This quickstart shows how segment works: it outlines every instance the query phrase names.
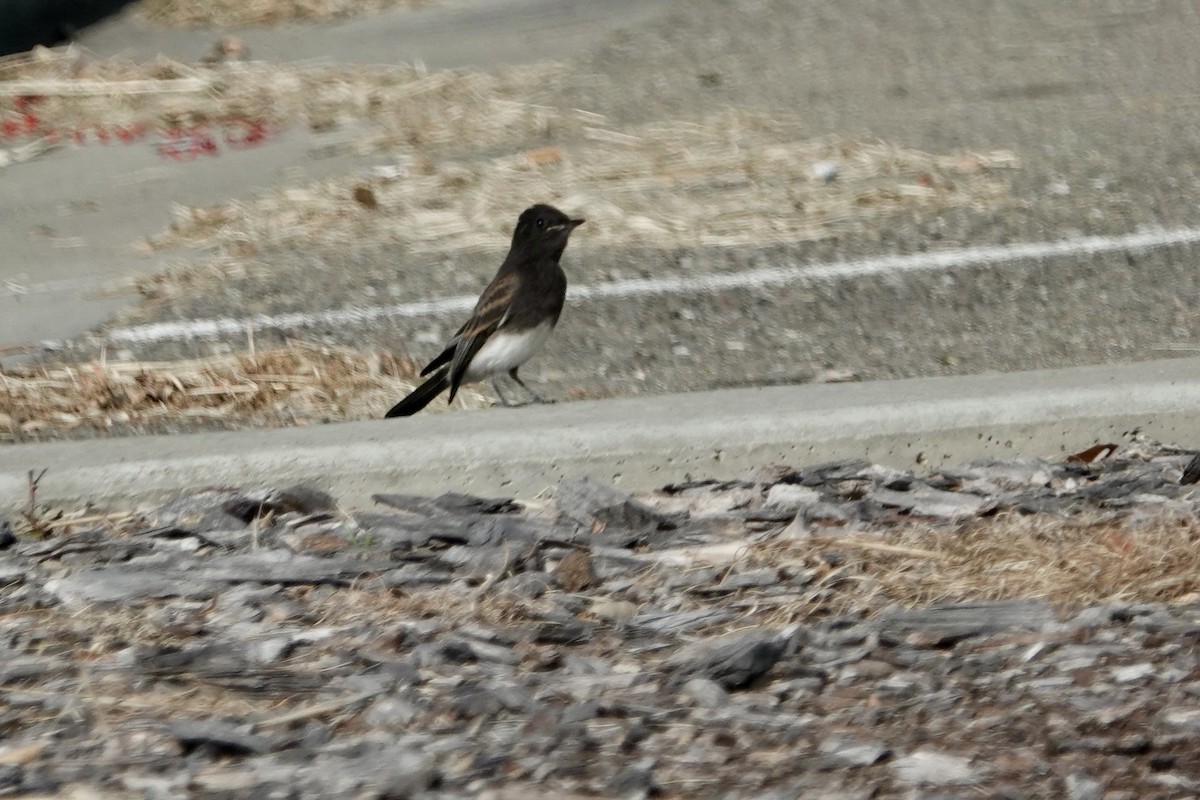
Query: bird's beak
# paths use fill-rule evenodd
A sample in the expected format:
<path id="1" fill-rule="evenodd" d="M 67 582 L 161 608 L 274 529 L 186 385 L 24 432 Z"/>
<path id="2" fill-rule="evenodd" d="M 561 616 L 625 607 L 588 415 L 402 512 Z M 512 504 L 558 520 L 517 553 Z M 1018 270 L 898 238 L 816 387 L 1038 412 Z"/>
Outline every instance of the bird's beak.
<path id="1" fill-rule="evenodd" d="M 586 221 L 583 219 L 570 219 L 567 222 L 553 225 L 547 228 L 548 231 L 563 232 L 569 233 L 577 227 Z"/>

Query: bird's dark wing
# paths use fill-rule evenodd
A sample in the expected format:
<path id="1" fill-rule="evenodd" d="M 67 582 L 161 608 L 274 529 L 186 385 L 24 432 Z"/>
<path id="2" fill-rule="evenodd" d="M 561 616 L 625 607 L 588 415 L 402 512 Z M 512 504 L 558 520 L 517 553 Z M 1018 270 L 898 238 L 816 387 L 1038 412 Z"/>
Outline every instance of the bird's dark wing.
<path id="1" fill-rule="evenodd" d="M 449 357 L 450 400 L 452 400 L 474 356 L 506 319 L 518 286 L 517 274 L 503 272 L 492 281 L 481 296 L 470 318 L 451 342 L 454 351 Z"/>
<path id="2" fill-rule="evenodd" d="M 420 375 L 425 376 L 451 361 L 459 347 L 465 332 L 470 328 L 475 328 L 481 319 L 481 315 L 488 311 L 496 302 L 501 302 L 502 309 L 506 309 L 512 298 L 515 275 L 507 275 L 497 275 L 484 291 L 474 309 L 471 316 L 455 333 L 444 350 L 421 370 Z M 503 319 L 503 311 L 497 319 Z M 502 292 L 506 297 L 498 297 Z"/>

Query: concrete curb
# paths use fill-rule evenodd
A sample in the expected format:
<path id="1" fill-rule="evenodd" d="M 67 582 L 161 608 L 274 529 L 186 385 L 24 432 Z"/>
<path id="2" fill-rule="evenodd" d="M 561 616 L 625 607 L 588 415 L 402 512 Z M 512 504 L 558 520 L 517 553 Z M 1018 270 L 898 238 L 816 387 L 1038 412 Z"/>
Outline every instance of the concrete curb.
<path id="1" fill-rule="evenodd" d="M 1138 431 L 1161 441 L 1200 444 L 1200 357 L 1020 373 L 930 378 L 851 384 L 769 387 L 471 412 L 291 429 L 63 442 L 0 447 L 0 504 L 13 509 L 26 503 L 28 470 L 48 468 L 39 488 L 39 501 L 123 505 L 205 486 L 286 485 L 303 481 L 329 490 L 346 504 L 366 504 L 374 491 L 437 493 L 451 489 L 482 494 L 533 495 L 568 474 L 589 473 L 631 489 L 645 489 L 691 477 L 731 478 L 760 463 L 803 465 L 856 456 L 902 468 L 975 458 L 1055 456 L 1103 441 L 1122 441 Z"/>

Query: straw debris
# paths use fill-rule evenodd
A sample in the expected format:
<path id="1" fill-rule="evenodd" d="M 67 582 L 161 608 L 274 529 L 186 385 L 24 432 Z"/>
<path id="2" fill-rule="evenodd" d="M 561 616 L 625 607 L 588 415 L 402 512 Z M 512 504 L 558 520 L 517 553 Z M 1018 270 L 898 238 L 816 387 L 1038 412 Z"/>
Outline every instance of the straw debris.
<path id="1" fill-rule="evenodd" d="M 324 131 L 355 121 L 371 131 L 357 146 L 368 152 L 396 144 L 428 151 L 470 142 L 481 147 L 511 147 L 545 134 L 547 110 L 521 101 L 529 86 L 553 86 L 566 71 L 556 64 L 509 68 L 492 74 L 464 71 L 430 72 L 402 65 L 303 65 L 242 61 L 213 64 L 189 64 L 162 57 L 146 64 L 119 57 L 101 59 L 74 45 L 60 48 L 41 48 L 0 59 L 0 118 L 24 119 L 30 113 L 36 122 L 29 134 L 55 139 L 106 143 L 131 142 L 151 132 L 170 137 L 211 137 L 217 154 L 221 148 L 255 146 L 297 124 Z"/>
<path id="2" fill-rule="evenodd" d="M 490 249 L 511 225 L 513 197 L 547 198 L 588 216 L 588 245 L 672 247 L 762 245 L 816 240 L 863 228 L 890 214 L 961 207 L 995 208 L 1012 202 L 1004 172 L 1019 165 L 1015 156 L 1007 152 L 936 155 L 895 147 L 883 141 L 838 137 L 796 138 L 799 122 L 731 109 L 702 123 L 657 123 L 619 134 L 588 125 L 590 115 L 499 104 L 501 130 L 537 127 L 526 115 L 543 113 L 546 126 L 580 134 L 558 147 L 519 148 L 494 158 L 438 159 L 397 131 L 376 134 L 364 148 L 392 154 L 393 163 L 364 177 L 342 176 L 275 189 L 217 211 L 181 209 L 171 229 L 150 243 L 155 248 L 216 246 L 226 253 L 252 247 L 336 245 L 367 241 L 396 242 L 418 253 Z M 814 175 L 814 166 L 832 161 L 838 164 L 838 179 L 825 182 Z M 445 127 L 434 124 L 428 134 L 441 138 Z M 360 198 L 369 191 L 371 205 L 366 208 Z"/>
<path id="3" fill-rule="evenodd" d="M 368 172 L 293 184 L 215 209 L 179 209 L 171 229 L 147 243 L 151 249 L 217 246 L 223 255 L 243 256 L 268 246 L 385 242 L 409 246 L 416 252 L 489 249 L 510 230 L 514 197 L 547 199 L 587 215 L 590 244 L 658 247 L 763 245 L 813 240 L 865 229 L 887 215 L 965 207 L 995 209 L 1014 203 L 1006 173 L 1020 165 L 1009 151 L 930 154 L 871 139 L 806 136 L 802 119 L 728 108 L 699 122 L 667 121 L 617 131 L 602 115 L 538 104 L 537 97 L 567 78 L 567 67 L 551 63 L 490 74 L 460 71 L 427 72 L 402 66 L 227 64 L 216 67 L 193 66 L 162 59 L 150 64 L 92 59 L 77 49 L 63 47 L 0 61 L 0 81 L 40 98 L 35 109 L 43 126 L 57 130 L 153 130 L 198 140 L 177 147 L 194 157 L 261 141 L 299 123 L 320 131 L 353 124 L 357 130 L 338 147 L 362 154 L 380 154 L 387 160 Z M 16 101 L 0 82 L 0 115 Z"/>
<path id="4" fill-rule="evenodd" d="M 916 522 L 879 535 L 823 537 L 757 545 L 752 556 L 777 569 L 814 569 L 819 576 L 805 602 L 776 610 L 784 617 L 871 607 L 878 609 L 894 603 L 910 608 L 933 603 L 981 600 L 1042 599 L 1062 607 L 1077 608 L 1093 604 L 1145 602 L 1195 602 L 1200 595 L 1200 521 L 1184 519 L 1164 520 L 1160 524 L 1136 526 L 1096 515 L 1073 517 L 1010 514 L 974 520 L 960 531 Z"/>
<path id="5" fill-rule="evenodd" d="M 135 9 L 138 15 L 149 22 L 167 27 L 199 28 L 204 27 L 259 25 L 295 20 L 320 21 L 380 12 L 394 8 L 420 8 L 431 4 L 433 0 L 207 0 L 200 2 L 189 0 L 142 0 Z"/>
<path id="6" fill-rule="evenodd" d="M 164 420 L 195 424 L 198 420 L 264 426 L 299 425 L 331 420 L 371 419 L 415 385 L 418 367 L 410 360 L 382 351 L 362 351 L 294 342 L 285 347 L 172 362 L 111 361 L 106 358 L 76 365 L 19 368 L 0 372 L 0 437 L 11 440 L 47 432 L 90 428 L 94 430 L 124 429 Z M 457 407 L 480 407 L 487 404 L 484 396 L 467 388 L 454 400 Z M 433 411 L 445 408 L 444 404 L 433 404 Z"/>

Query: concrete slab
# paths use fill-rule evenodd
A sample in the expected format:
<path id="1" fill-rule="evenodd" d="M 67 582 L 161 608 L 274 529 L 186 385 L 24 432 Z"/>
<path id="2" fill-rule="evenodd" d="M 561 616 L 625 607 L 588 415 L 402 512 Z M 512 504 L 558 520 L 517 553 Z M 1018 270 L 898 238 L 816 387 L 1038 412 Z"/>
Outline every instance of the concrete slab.
<path id="1" fill-rule="evenodd" d="M 38 497 L 45 502 L 91 502 L 122 505 L 207 486 L 283 485 L 303 481 L 325 488 L 347 504 L 364 504 L 375 491 L 434 493 L 450 490 L 529 497 L 569 474 L 588 473 L 631 489 L 645 489 L 692 477 L 731 478 L 760 463 L 802 465 L 855 456 L 906 469 L 985 456 L 1010 457 L 1058 456 L 1099 442 L 1122 441 L 1137 432 L 1165 441 L 1200 443 L 1200 358 L 1046 371 L 843 384 L 756 388 L 416 417 L 410 419 L 262 431 L 22 445 L 0 448 L 0 505 L 17 508 L 27 501 L 28 470 L 47 469 Z"/>

